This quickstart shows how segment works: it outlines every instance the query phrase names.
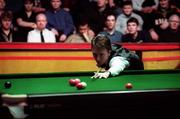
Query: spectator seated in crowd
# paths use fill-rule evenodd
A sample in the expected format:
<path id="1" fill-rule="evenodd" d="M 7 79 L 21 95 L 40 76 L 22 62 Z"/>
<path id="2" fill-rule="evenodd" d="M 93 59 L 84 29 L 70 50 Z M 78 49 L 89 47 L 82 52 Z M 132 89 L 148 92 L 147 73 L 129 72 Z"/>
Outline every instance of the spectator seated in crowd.
<path id="1" fill-rule="evenodd" d="M 48 21 L 47 28 L 51 30 L 56 36 L 57 37 L 57 41 L 62 42 L 64 42 L 66 40 L 67 36 L 73 33 L 74 31 L 74 26 L 72 18 L 69 12 L 68 12 L 63 9 L 61 9 L 61 0 L 52 0 L 50 1 L 52 8 L 52 9 L 47 10 L 45 14 L 46 14 L 47 20 Z"/>
<path id="2" fill-rule="evenodd" d="M 15 30 L 14 32 L 12 21 L 13 19 L 13 15 L 11 11 L 4 11 L 1 15 L 1 21 L 0 36 L 0 42 L 18 42 L 17 34 Z"/>
<path id="3" fill-rule="evenodd" d="M 44 12 L 46 11 L 47 8 L 48 10 L 49 6 L 49 0 L 33 0 L 34 2 L 33 10 L 35 13 Z"/>
<path id="4" fill-rule="evenodd" d="M 28 42 L 37 43 L 44 43 L 42 42 L 47 43 L 55 43 L 56 41 L 55 34 L 51 31 L 46 28 L 47 20 L 46 16 L 44 15 L 46 14 L 40 13 L 36 16 L 36 24 L 37 28 L 33 30 L 28 33 Z"/>
<path id="5" fill-rule="evenodd" d="M 147 13 L 151 13 L 152 11 L 157 9 L 158 3 L 160 1 L 156 0 L 132 0 L 134 10 L 138 12 Z"/>
<path id="6" fill-rule="evenodd" d="M 138 27 L 139 23 L 137 19 L 132 17 L 127 21 L 127 29 L 128 33 L 124 35 L 123 34 L 122 42 L 134 42 L 138 43 L 145 42 L 149 42 L 151 41 L 151 37 L 149 33 L 149 32 L 141 30 L 138 30 Z"/>
<path id="7" fill-rule="evenodd" d="M 159 36 L 160 36 L 159 42 L 179 42 L 180 44 L 180 17 L 176 14 L 172 14 L 174 15 L 171 15 L 168 21 L 169 25 L 168 26 L 165 30 L 162 30 L 162 31 Z"/>
<path id="8" fill-rule="evenodd" d="M 109 4 L 108 0 L 98 0 L 94 2 L 90 2 L 87 4 L 86 2 L 86 7 L 77 8 L 76 12 L 73 16 L 75 17 L 75 21 L 78 22 L 79 18 L 80 20 L 82 16 L 85 17 L 83 16 L 87 17 L 90 26 L 95 33 L 96 35 L 101 31 L 104 29 L 105 17 L 106 13 L 111 10 L 114 9 L 110 7 Z M 83 0 L 83 2 L 86 1 L 88 0 Z"/>
<path id="9" fill-rule="evenodd" d="M 28 32 L 34 29 L 35 27 L 36 29 L 35 16 L 36 18 L 36 13 L 33 12 L 33 2 L 35 1 L 31 0 L 25 0 L 24 3 L 24 7 L 19 13 L 16 20 L 17 22 L 18 27 L 18 31 L 19 39 L 21 39 L 22 42 L 27 42 L 27 36 Z"/>
<path id="10" fill-rule="evenodd" d="M 138 20 L 139 24 L 139 29 L 142 30 L 143 22 L 143 21 L 140 15 L 137 14 L 133 12 L 133 6 L 131 1 L 125 1 L 123 4 L 122 11 L 124 12 L 118 16 L 117 19 L 115 27 L 117 31 L 119 31 L 124 34 L 128 33 L 127 28 L 127 23 L 128 19 L 130 19 L 132 17 L 136 18 Z"/>
<path id="11" fill-rule="evenodd" d="M 110 39 L 111 43 L 117 42 L 121 42 L 122 37 L 122 33 L 116 30 L 115 29 L 116 19 L 116 15 L 112 12 L 110 12 L 106 14 L 105 27 L 104 31 L 103 31 L 98 34 L 104 34 L 105 35 Z"/>
<path id="12" fill-rule="evenodd" d="M 78 29 L 77 33 L 75 33 L 69 36 L 65 42 L 66 43 L 91 43 L 92 38 L 94 38 L 95 34 L 91 28 L 90 30 L 89 24 L 86 18 L 83 19 L 82 17 L 82 20 L 79 21 Z"/>
<path id="13" fill-rule="evenodd" d="M 168 20 L 171 15 L 174 14 L 179 14 L 178 11 L 178 9 L 174 6 L 171 5 L 170 0 L 159 0 L 159 4 L 157 10 L 153 12 L 152 11 L 153 20 L 151 24 L 152 25 L 150 31 L 152 39 L 157 42 L 159 41 L 159 33 L 160 35 L 162 30 L 167 28 L 168 24 Z"/>
<path id="14" fill-rule="evenodd" d="M 5 7 L 5 3 L 6 4 L 4 0 L 0 0 L 0 17 L 1 15 L 4 11 Z"/>

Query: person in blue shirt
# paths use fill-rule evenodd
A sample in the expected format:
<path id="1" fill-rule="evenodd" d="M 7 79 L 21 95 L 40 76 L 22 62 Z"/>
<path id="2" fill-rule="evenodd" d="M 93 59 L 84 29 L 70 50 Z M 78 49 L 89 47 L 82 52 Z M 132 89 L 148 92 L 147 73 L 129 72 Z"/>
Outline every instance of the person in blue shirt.
<path id="1" fill-rule="evenodd" d="M 91 45 L 92 53 L 95 60 L 97 64 L 96 64 L 101 70 L 103 67 L 104 71 L 102 72 L 95 72 L 94 76 L 90 77 L 93 78 L 107 78 L 110 76 L 114 76 L 118 75 L 123 71 L 126 69 L 131 70 L 143 70 L 144 68 L 143 63 L 137 54 L 136 54 L 125 48 L 124 48 L 120 45 L 115 44 L 111 44 L 110 39 L 104 35 L 100 34 L 99 34 L 92 40 Z"/>
<path id="2" fill-rule="evenodd" d="M 115 30 L 116 18 L 116 16 L 114 12 L 109 12 L 106 14 L 105 21 L 105 27 L 104 31 L 103 31 L 98 34 L 104 34 L 105 35 L 110 39 L 111 43 L 119 42 L 123 42 L 121 41 L 122 39 L 122 33 L 119 31 Z"/>
<path id="3" fill-rule="evenodd" d="M 48 21 L 47 28 L 54 32 L 57 38 L 57 41 L 62 42 L 64 42 L 66 40 L 67 36 L 73 33 L 75 27 L 74 26 L 73 22 L 72 17 L 69 12 L 65 11 L 66 10 L 61 9 L 61 4 L 62 4 L 61 0 L 52 0 L 50 1 L 52 8 L 48 10 L 47 10 L 45 14 L 46 14 L 47 20 Z"/>

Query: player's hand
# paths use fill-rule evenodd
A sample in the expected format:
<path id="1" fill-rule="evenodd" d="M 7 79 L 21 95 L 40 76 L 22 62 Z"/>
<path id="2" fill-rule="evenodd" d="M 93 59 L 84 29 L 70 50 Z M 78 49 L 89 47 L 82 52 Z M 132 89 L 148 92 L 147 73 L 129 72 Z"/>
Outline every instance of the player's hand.
<path id="1" fill-rule="evenodd" d="M 95 73 L 94 76 L 90 77 L 93 78 L 105 78 L 105 79 L 109 77 L 110 76 L 110 72 L 108 71 L 101 73 Z"/>

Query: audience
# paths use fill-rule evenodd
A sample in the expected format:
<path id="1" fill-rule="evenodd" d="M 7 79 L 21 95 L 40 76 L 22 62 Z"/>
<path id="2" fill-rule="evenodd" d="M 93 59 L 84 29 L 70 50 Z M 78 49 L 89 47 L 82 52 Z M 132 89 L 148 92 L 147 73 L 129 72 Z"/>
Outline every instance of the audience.
<path id="1" fill-rule="evenodd" d="M 179 42 L 180 44 L 180 17 L 178 15 L 174 14 L 172 15 L 171 15 L 168 21 L 169 24 L 167 28 L 161 32 L 160 37 L 159 43 L 160 42 Z"/>
<path id="2" fill-rule="evenodd" d="M 157 8 L 158 4 L 159 1 L 157 0 L 132 0 L 134 10 L 137 11 L 144 13 L 150 13 Z"/>
<path id="3" fill-rule="evenodd" d="M 37 26 L 35 18 L 37 13 L 45 13 L 47 19 L 47 23 L 46 28 L 53 32 L 55 34 L 56 42 L 78 42 L 90 42 L 92 38 L 96 35 L 100 33 L 105 35 L 113 42 L 122 42 L 122 34 L 123 36 L 123 42 L 130 42 L 129 39 L 124 40 L 124 37 L 131 36 L 132 38 L 132 29 L 138 34 L 145 33 L 149 39 L 151 40 L 147 42 L 180 42 L 176 39 L 179 39 L 178 32 L 179 34 L 179 23 L 175 22 L 169 18 L 171 15 L 175 14 L 179 17 L 180 13 L 179 2 L 175 0 L 72 0 L 74 1 L 68 0 L 20 0 L 16 1 L 4 0 L 0 0 L 0 18 L 4 11 L 11 11 L 14 17 L 11 20 L 9 29 L 13 32 L 13 37 L 16 37 L 16 39 L 12 38 L 6 42 L 27 42 L 27 35 L 31 30 L 36 29 Z M 134 27 L 131 25 L 127 26 L 127 21 L 134 16 L 138 21 L 138 28 Z M 82 18 L 87 18 L 88 23 L 84 25 L 80 23 Z M 3 29 L 2 18 L 1 20 L 1 34 Z M 141 42 L 135 38 L 133 41 Z M 111 15 L 108 13 L 114 13 Z M 173 19 L 178 17 L 172 17 Z M 169 31 L 169 34 L 165 33 Z M 8 26 L 6 23 L 6 27 Z M 178 35 L 171 35 L 176 34 Z M 173 38 L 170 37 L 173 36 Z"/>
<path id="4" fill-rule="evenodd" d="M 48 8 L 49 2 L 49 0 L 34 0 L 34 3 L 33 10 L 35 13 L 44 12 L 46 12 L 44 11 Z"/>
<path id="5" fill-rule="evenodd" d="M 23 1 L 25 0 L 5 0 L 6 2 L 6 8 L 5 6 L 6 10 L 7 10 L 11 11 L 13 14 L 17 13 L 21 10 L 23 6 Z"/>
<path id="6" fill-rule="evenodd" d="M 144 31 L 142 30 L 138 30 L 139 23 L 137 19 L 132 17 L 133 18 L 130 18 L 127 22 L 127 26 L 128 34 L 123 35 L 122 41 L 125 42 L 137 42 L 135 43 L 150 42 L 151 40 L 151 38 L 149 32 Z"/>
<path id="7" fill-rule="evenodd" d="M 76 18 L 76 22 L 80 19 L 82 18 L 80 17 L 87 17 L 89 22 L 90 26 L 95 33 L 96 34 L 97 34 L 104 29 L 105 17 L 106 13 L 111 10 L 113 9 L 108 5 L 108 0 L 98 0 L 95 2 L 87 2 L 86 0 L 85 6 L 87 7 L 81 7 L 81 9 L 78 9 L 76 14 L 74 15 L 78 15 L 74 18 Z"/>
<path id="8" fill-rule="evenodd" d="M 4 11 L 5 7 L 5 3 L 6 4 L 4 0 L 0 0 L 0 17 L 1 15 Z"/>
<path id="9" fill-rule="evenodd" d="M 105 35 L 110 39 L 111 43 L 117 42 L 121 42 L 122 37 L 122 33 L 116 30 L 115 29 L 116 20 L 116 16 L 113 12 L 109 12 L 106 16 L 105 24 L 105 28 L 104 31 L 100 32 L 100 34 L 104 34 Z"/>
<path id="10" fill-rule="evenodd" d="M 54 33 L 46 28 L 47 20 L 46 16 L 44 15 L 46 14 L 40 13 L 36 16 L 36 22 L 37 28 L 33 30 L 28 33 L 28 42 L 39 43 L 43 42 L 46 43 L 54 43 L 56 42 L 55 35 Z"/>
<path id="11" fill-rule="evenodd" d="M 35 21 L 36 15 L 33 11 L 33 2 L 35 1 L 31 0 L 25 0 L 24 3 L 24 7 L 18 15 L 17 18 L 17 22 L 19 39 L 23 42 L 27 42 L 27 36 L 28 32 L 32 30 L 37 27 Z"/>
<path id="12" fill-rule="evenodd" d="M 68 12 L 63 9 L 61 9 L 61 0 L 52 0 L 50 2 L 52 7 L 53 8 L 46 11 L 47 22 L 48 20 L 47 28 L 51 30 L 56 36 L 57 37 L 57 41 L 62 42 L 64 42 L 66 39 L 68 35 L 72 34 L 74 30 L 74 26 L 73 21 L 71 16 Z"/>
<path id="13" fill-rule="evenodd" d="M 152 24 L 151 22 L 152 26 L 150 30 L 151 31 L 151 35 L 154 41 L 158 41 L 159 39 L 159 35 L 157 34 L 161 34 L 162 29 L 166 29 L 168 25 L 168 18 L 173 14 L 178 14 L 178 12 L 177 8 L 173 6 L 170 4 L 170 0 L 159 0 L 159 4 L 157 10 L 152 13 L 154 18 L 153 19 Z"/>
<path id="14" fill-rule="evenodd" d="M 94 38 L 95 34 L 91 28 L 90 30 L 89 24 L 86 18 L 83 19 L 79 21 L 78 29 L 77 33 L 75 33 L 69 36 L 65 42 L 68 43 L 91 43 L 92 38 Z"/>
<path id="15" fill-rule="evenodd" d="M 13 30 L 12 19 L 13 21 L 13 15 L 11 11 L 4 11 L 1 15 L 1 21 L 0 36 L 0 42 L 18 42 L 17 34 L 16 31 Z"/>
<path id="16" fill-rule="evenodd" d="M 130 19 L 132 17 L 136 18 L 138 20 L 139 24 L 139 29 L 142 30 L 143 22 L 143 21 L 140 15 L 137 14 L 133 12 L 133 6 L 131 1 L 125 1 L 123 4 L 122 11 L 124 12 L 118 16 L 117 19 L 115 27 L 116 29 L 117 30 L 124 34 L 128 33 L 127 28 L 127 23 L 128 19 Z"/>

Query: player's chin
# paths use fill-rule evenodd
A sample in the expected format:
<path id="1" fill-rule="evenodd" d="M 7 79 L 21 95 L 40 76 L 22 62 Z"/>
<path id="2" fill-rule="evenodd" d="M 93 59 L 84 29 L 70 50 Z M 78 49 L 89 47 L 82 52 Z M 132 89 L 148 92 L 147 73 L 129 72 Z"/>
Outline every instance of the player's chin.
<path id="1" fill-rule="evenodd" d="M 96 64 L 97 67 L 102 67 L 102 64 Z"/>

